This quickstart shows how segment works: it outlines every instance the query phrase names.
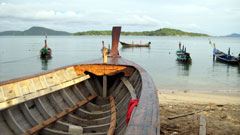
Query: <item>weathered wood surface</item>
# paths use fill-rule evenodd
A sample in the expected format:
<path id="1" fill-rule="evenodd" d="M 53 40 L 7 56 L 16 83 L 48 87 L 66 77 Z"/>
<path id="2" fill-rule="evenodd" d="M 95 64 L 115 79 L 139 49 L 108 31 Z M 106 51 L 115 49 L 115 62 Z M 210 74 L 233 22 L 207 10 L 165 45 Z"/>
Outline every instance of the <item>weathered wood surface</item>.
<path id="1" fill-rule="evenodd" d="M 79 75 L 75 72 L 74 67 L 69 67 L 67 68 L 58 70 L 54 72 L 52 72 L 31 78 L 16 81 L 4 84 L 0 84 L 0 110 L 4 109 L 17 104 L 36 98 L 62 89 L 68 87 L 85 80 L 89 79 L 90 75 Z"/>
<path id="2" fill-rule="evenodd" d="M 196 113 L 203 112 L 201 111 L 206 111 L 206 109 L 201 109 L 203 110 L 200 110 L 188 113 L 178 115 L 174 116 L 168 117 L 169 120 L 174 119 L 181 117 L 182 117 L 195 114 Z"/>
<path id="3" fill-rule="evenodd" d="M 199 118 L 200 116 L 200 122 L 199 135 L 206 135 L 206 120 L 204 115 L 202 114 L 200 114 Z"/>
<path id="4" fill-rule="evenodd" d="M 25 132 L 22 134 L 28 135 L 33 134 L 37 132 L 51 124 L 59 119 L 75 110 L 82 106 L 96 97 L 98 95 L 95 95 L 97 94 L 93 95 L 84 100 L 77 104 L 69 108 L 53 117 L 52 117 L 49 119 L 36 126 L 32 128 L 26 132 Z"/>
<path id="5" fill-rule="evenodd" d="M 141 67 L 138 65 L 130 61 L 123 58 L 108 58 L 108 63 L 106 64 L 114 65 L 131 66 L 136 68 L 140 73 L 141 78 L 142 82 L 142 90 L 140 95 L 138 107 L 136 107 L 136 110 L 134 114 L 132 114 L 132 118 L 130 121 L 125 133 L 126 134 L 133 135 L 131 134 L 140 135 L 144 135 L 148 134 L 155 135 L 159 135 L 160 133 L 160 127 L 159 110 L 158 97 L 157 90 L 153 81 L 149 74 Z M 81 63 L 82 64 L 102 64 L 102 58 L 98 59 L 97 59 Z"/>
<path id="6" fill-rule="evenodd" d="M 104 98 L 107 97 L 107 76 L 105 74 L 103 77 L 103 96 Z"/>
<path id="7" fill-rule="evenodd" d="M 123 77 L 121 80 L 122 80 L 124 84 L 127 88 L 129 91 L 131 95 L 132 99 L 136 99 L 136 95 L 135 90 L 131 84 L 127 79 Z"/>
<path id="8" fill-rule="evenodd" d="M 107 135 L 113 135 L 114 133 L 117 121 L 116 112 L 116 107 L 114 99 L 112 95 L 110 95 L 110 99 L 111 109 L 111 122 Z"/>
<path id="9" fill-rule="evenodd" d="M 123 58 L 108 58 L 108 62 L 104 65 L 102 58 L 74 65 L 67 67 L 71 67 L 73 66 L 78 76 L 86 71 L 82 71 L 82 67 L 86 66 L 86 69 L 92 66 L 101 68 L 95 68 L 91 71 L 87 70 L 87 72 L 95 73 L 102 70 L 100 75 L 113 75 L 117 73 L 123 72 L 126 77 L 130 76 L 134 74 L 135 68 L 138 70 L 138 76 L 135 76 L 133 80 L 129 79 L 130 84 L 131 82 L 132 88 L 136 93 L 136 97 L 139 98 L 139 103 L 132 115 L 132 117 L 127 127 L 126 122 L 126 117 L 127 105 L 131 98 L 131 96 L 123 82 L 119 80 L 119 85 L 116 84 L 112 85 L 116 88 L 109 90 L 113 92 L 112 93 L 116 102 L 117 118 L 117 123 L 115 131 L 115 134 L 135 134 L 139 135 L 144 134 L 156 134 L 156 135 L 160 134 L 160 125 L 158 105 L 158 101 L 157 92 L 154 84 L 151 78 L 145 70 L 132 62 L 127 60 Z M 74 94 L 78 94 L 76 97 L 80 99 L 84 99 L 90 94 L 96 92 L 90 90 L 92 86 L 79 85 L 79 89 L 77 83 L 69 90 L 65 90 L 60 92 L 56 92 L 52 94 L 48 94 L 45 98 L 51 102 L 51 104 L 56 104 L 55 108 L 58 112 L 67 108 L 71 104 L 76 101 L 72 97 Z M 77 109 L 75 115 L 69 114 L 65 119 L 77 122 L 78 117 L 74 116 L 84 116 L 80 119 L 84 119 L 89 117 L 96 118 L 100 116 L 103 117 L 102 123 L 109 118 L 111 111 L 91 112 L 81 109 Z M 52 78 L 45 73 L 40 75 L 45 75 L 40 82 L 48 82 L 44 84 L 46 88 L 51 86 L 56 87 L 51 79 L 54 78 L 57 80 L 62 80 L 57 78 L 55 74 Z M 56 129 L 51 129 L 45 128 L 44 133 L 51 134 L 55 133 L 62 134 L 68 134 L 63 131 L 57 131 L 61 126 L 65 127 L 63 122 L 56 122 Z M 36 124 L 43 119 L 47 119 L 44 117 L 49 117 L 52 115 L 47 114 L 45 109 L 39 116 L 42 117 L 37 117 L 39 112 L 30 109 L 30 111 L 34 111 L 34 113 L 37 123 L 33 120 L 33 122 L 29 124 Z M 105 110 L 111 106 L 109 105 L 102 105 L 102 106 L 91 104 L 93 103 L 87 103 L 84 107 L 84 109 L 92 108 L 97 111 L 100 110 Z M 99 133 L 111 125 L 107 124 L 102 124 L 97 127 L 93 126 L 89 126 L 84 129 L 88 132 L 92 132 L 95 127 Z M 39 106 L 43 106 L 41 102 L 45 100 L 34 100 L 34 104 L 39 104 Z M 11 118 L 12 114 L 7 112 L 2 114 Z M 73 94 L 71 96 L 71 101 L 69 98 L 71 93 L 66 92 L 68 91 L 73 91 Z M 22 93 L 26 93 L 27 89 L 23 88 Z M 58 70 L 54 70 L 47 73 L 53 73 Z M 39 75 L 35 75 L 30 78 L 39 77 Z M 12 121 L 12 124 L 16 126 L 16 122 Z M 88 124 L 88 121 L 81 120 L 85 123 Z M 0 83 L 0 86 L 5 85 L 5 83 Z M 28 80 L 28 77 L 20 81 Z M 14 83 L 11 81 L 6 83 L 9 84 Z M 19 131 L 14 132 L 16 133 L 22 131 L 20 128 Z M 85 80 L 83 84 L 87 84 Z M 42 116 L 45 112 L 46 116 Z M 125 67 L 123 68 L 117 69 L 120 67 Z M 36 88 L 37 84 L 34 83 Z M 21 105 L 23 109 L 25 107 Z M 29 112 L 25 112 L 26 115 Z M 33 118 L 27 118 L 30 120 Z"/>
<path id="10" fill-rule="evenodd" d="M 90 72 L 94 74 L 99 76 L 106 75 L 112 75 L 122 72 L 126 73 L 125 74 L 125 76 L 131 76 L 134 70 L 133 68 L 121 65 L 111 65 L 107 64 L 109 65 L 101 63 L 100 63 L 98 64 L 94 64 L 75 65 L 74 67 L 78 75 L 85 75 L 84 71 L 85 72 Z M 112 58 L 109 58 L 108 63 L 111 63 Z"/>

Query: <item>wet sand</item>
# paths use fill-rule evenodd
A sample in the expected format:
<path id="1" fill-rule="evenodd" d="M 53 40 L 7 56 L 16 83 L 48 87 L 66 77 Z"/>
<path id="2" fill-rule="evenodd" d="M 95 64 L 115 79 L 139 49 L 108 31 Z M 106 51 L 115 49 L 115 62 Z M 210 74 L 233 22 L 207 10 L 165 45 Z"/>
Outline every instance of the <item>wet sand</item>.
<path id="1" fill-rule="evenodd" d="M 172 92 L 166 93 L 168 92 L 160 93 L 160 91 L 158 95 L 159 97 L 160 118 L 161 126 L 161 134 L 171 135 L 195 135 L 199 134 L 199 130 L 200 124 L 199 118 L 200 114 L 204 115 L 207 123 L 206 127 L 206 131 L 208 135 L 229 135 L 227 134 L 236 135 L 240 135 L 240 94 L 213 93 L 202 93 L 176 92 Z M 193 112 L 201 110 L 201 112 L 190 115 L 169 120 L 168 117 L 170 117 Z"/>

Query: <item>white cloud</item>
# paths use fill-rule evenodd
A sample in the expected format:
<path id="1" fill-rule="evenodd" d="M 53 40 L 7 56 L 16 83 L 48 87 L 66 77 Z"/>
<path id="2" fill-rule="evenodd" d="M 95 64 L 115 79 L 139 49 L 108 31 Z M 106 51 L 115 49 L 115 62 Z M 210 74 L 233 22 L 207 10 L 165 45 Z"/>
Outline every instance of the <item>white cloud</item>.
<path id="1" fill-rule="evenodd" d="M 53 0 L 49 1 L 41 0 L 37 2 L 28 0 L 17 1 L 15 0 L 9 0 L 5 2 L 0 2 L 0 21 L 13 21 L 17 23 L 13 24 L 5 24 L 4 29 L 11 29 L 16 28 L 20 24 L 24 24 L 24 28 L 33 26 L 33 25 L 54 27 L 58 28 L 60 27 L 64 29 L 73 31 L 77 29 L 68 27 L 81 27 L 81 30 L 97 29 L 101 29 L 115 25 L 120 25 L 127 26 L 128 30 L 126 31 L 134 31 L 138 28 L 140 32 L 143 29 L 148 30 L 158 29 L 163 27 L 176 28 L 184 30 L 189 30 L 194 32 L 205 31 L 223 33 L 226 31 L 236 30 L 240 32 L 239 27 L 240 17 L 239 0 L 200 0 L 196 1 L 190 0 L 173 0 L 169 1 L 153 0 L 121 0 L 121 2 L 112 0 L 102 0 L 101 2 L 98 0 L 81 1 L 73 0 L 67 1 L 59 0 L 57 1 Z M 0 28 L 3 28 L 1 25 Z M 225 27 L 225 29 L 221 28 Z"/>

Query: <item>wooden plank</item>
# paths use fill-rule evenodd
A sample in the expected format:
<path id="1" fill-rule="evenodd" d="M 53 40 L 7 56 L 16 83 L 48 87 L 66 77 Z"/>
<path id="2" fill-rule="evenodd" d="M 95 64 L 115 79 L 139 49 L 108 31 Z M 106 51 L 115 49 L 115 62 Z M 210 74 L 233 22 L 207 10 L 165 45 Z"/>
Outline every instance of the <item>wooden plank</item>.
<path id="1" fill-rule="evenodd" d="M 24 115 L 28 121 L 29 121 L 32 126 L 34 126 L 38 124 L 38 122 L 32 114 L 29 109 L 29 108 L 26 103 L 22 103 L 21 105 L 20 103 L 20 107 L 22 111 L 24 114 Z"/>
<path id="2" fill-rule="evenodd" d="M 103 77 L 103 97 L 107 97 L 107 76 L 105 74 Z"/>
<path id="3" fill-rule="evenodd" d="M 96 88 L 99 93 L 98 95 L 101 96 L 103 96 L 103 92 L 102 94 L 103 88 L 100 83 L 96 76 L 94 76 L 92 77 L 94 82 L 95 82 Z"/>
<path id="4" fill-rule="evenodd" d="M 8 120 L 6 121 L 8 124 L 10 128 L 11 126 L 11 128 L 15 133 L 16 134 L 22 134 L 20 133 L 24 132 L 24 130 L 17 122 L 12 113 L 10 109 L 7 109 L 7 110 L 3 112 L 3 114 L 5 118 L 5 120 Z"/>
<path id="5" fill-rule="evenodd" d="M 206 120 L 204 115 L 202 114 L 200 114 L 200 124 L 199 135 L 206 135 Z"/>
<path id="6" fill-rule="evenodd" d="M 136 95 L 135 90 L 129 81 L 124 77 L 122 78 L 121 78 L 124 84 L 127 88 L 129 91 L 131 95 L 132 99 L 136 99 Z"/>
<path id="7" fill-rule="evenodd" d="M 200 110 L 188 113 L 182 114 L 176 116 L 168 117 L 169 121 L 170 120 L 177 118 L 186 116 L 195 114 L 196 113 L 203 112 L 201 111 L 205 111 L 207 110 L 204 109 Z"/>
<path id="8" fill-rule="evenodd" d="M 87 80 L 85 81 L 84 82 L 87 88 L 92 95 L 96 93 L 93 88 L 89 81 Z"/>
<path id="9" fill-rule="evenodd" d="M 5 85 L 2 86 L 2 90 L 4 94 L 3 94 L 6 98 L 6 100 L 11 99 L 17 97 L 21 96 L 20 95 L 19 90 L 16 83 L 13 83 Z"/>
<path id="10" fill-rule="evenodd" d="M 112 95 L 110 95 L 110 99 L 111 111 L 111 121 L 109 129 L 107 135 L 113 135 L 116 127 L 116 122 L 117 124 L 116 120 L 117 121 L 116 111 L 116 107 L 114 99 Z"/>
<path id="11" fill-rule="evenodd" d="M 67 81 L 63 83 L 58 84 L 58 85 L 47 88 L 42 89 L 32 93 L 27 94 L 22 96 L 18 96 L 19 90 L 16 85 L 18 83 L 4 85 L 0 87 L 2 92 L 0 95 L 4 95 L 4 97 L 0 100 L 6 100 L 1 102 L 0 103 L 0 110 L 2 110 L 11 106 L 27 101 L 44 95 L 57 91 L 83 81 L 88 79 L 91 77 L 88 75 L 84 75 L 86 76 L 81 76 L 70 81 Z M 94 92 L 92 95 L 95 94 Z M 12 99 L 9 99 L 10 98 Z"/>
<path id="12" fill-rule="evenodd" d="M 93 95 L 84 100 L 81 101 L 77 104 L 69 108 L 62 112 L 61 112 L 55 116 L 50 118 L 50 119 L 47 120 L 36 126 L 32 128 L 26 132 L 25 132 L 22 134 L 28 135 L 33 134 L 39 131 L 49 125 L 61 118 L 66 115 L 70 113 L 79 108 L 90 101 L 96 97 L 97 97 L 96 93 L 95 95 Z"/>
<path id="13" fill-rule="evenodd" d="M 0 87 L 0 102 L 3 102 L 5 99 L 6 101 L 6 99 L 4 95 L 4 92 L 1 85 Z"/>

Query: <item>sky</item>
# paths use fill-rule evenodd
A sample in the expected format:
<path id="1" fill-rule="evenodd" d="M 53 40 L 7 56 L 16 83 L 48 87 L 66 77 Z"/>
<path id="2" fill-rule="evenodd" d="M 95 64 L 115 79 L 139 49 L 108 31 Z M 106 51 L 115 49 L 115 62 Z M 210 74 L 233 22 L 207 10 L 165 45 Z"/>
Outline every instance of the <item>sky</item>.
<path id="1" fill-rule="evenodd" d="M 113 26 L 122 26 L 122 31 L 147 31 L 156 30 L 162 28 L 169 28 L 178 29 L 189 32 L 203 33 L 215 36 L 227 35 L 233 33 L 240 33 L 240 0 L 65 0 L 37 0 L 39 1 L 31 0 L 0 0 L 0 31 L 15 30 L 20 30 L 22 31 L 28 29 L 33 26 L 39 26 L 46 27 L 51 29 L 72 32 L 76 32 L 92 30 L 111 30 Z"/>

